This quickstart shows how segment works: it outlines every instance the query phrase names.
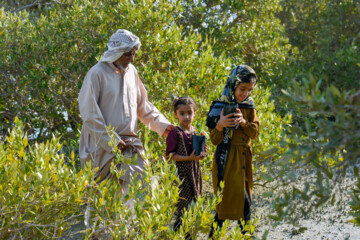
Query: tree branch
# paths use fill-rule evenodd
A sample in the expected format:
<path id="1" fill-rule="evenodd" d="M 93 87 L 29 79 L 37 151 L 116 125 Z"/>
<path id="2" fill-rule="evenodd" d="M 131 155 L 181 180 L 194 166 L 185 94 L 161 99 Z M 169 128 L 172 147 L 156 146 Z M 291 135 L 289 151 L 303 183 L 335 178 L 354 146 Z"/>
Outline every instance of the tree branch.
<path id="1" fill-rule="evenodd" d="M 15 13 L 25 9 L 31 8 L 37 5 L 48 5 L 56 3 L 61 3 L 57 1 L 53 1 L 41 3 L 41 1 L 37 0 L 36 0 L 32 3 L 16 9 L 12 11 L 11 12 L 11 13 Z"/>
<path id="2" fill-rule="evenodd" d="M 36 1 L 32 3 L 19 8 L 12 11 L 11 12 L 11 13 L 15 13 L 20 11 L 24 9 L 30 8 L 38 4 L 39 0 L 34 0 Z"/>

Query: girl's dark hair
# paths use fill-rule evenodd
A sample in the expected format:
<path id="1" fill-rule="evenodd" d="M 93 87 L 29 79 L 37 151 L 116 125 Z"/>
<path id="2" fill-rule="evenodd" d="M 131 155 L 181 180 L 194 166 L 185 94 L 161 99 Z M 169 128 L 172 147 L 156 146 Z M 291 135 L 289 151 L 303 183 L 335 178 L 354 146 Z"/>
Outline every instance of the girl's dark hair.
<path id="1" fill-rule="evenodd" d="M 173 107 L 174 112 L 176 112 L 176 109 L 177 111 L 179 105 L 193 105 L 194 107 L 195 112 L 197 110 L 197 106 L 193 98 L 192 98 L 188 96 L 184 96 L 184 97 L 175 98 L 173 101 L 172 105 Z"/>

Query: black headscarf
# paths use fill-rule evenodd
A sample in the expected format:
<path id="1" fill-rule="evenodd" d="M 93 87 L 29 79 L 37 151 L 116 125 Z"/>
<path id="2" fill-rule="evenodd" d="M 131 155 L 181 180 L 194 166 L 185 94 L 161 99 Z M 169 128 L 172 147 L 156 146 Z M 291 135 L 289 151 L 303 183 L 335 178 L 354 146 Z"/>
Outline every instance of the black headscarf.
<path id="1" fill-rule="evenodd" d="M 206 125 L 211 129 L 215 128 L 220 117 L 221 110 L 223 109 L 225 105 L 231 105 L 237 108 L 248 108 L 255 109 L 255 103 L 251 97 L 246 98 L 244 101 L 240 102 L 234 97 L 233 93 L 236 88 L 240 83 L 245 82 L 251 82 L 251 78 L 254 76 L 257 82 L 257 77 L 255 71 L 250 67 L 246 65 L 239 65 L 231 71 L 231 73 L 228 79 L 221 97 L 212 102 L 206 121 Z M 224 137 L 222 142 L 218 145 L 215 153 L 215 157 L 217 165 L 218 171 L 217 175 L 218 181 L 218 185 L 223 180 L 227 157 L 231 141 L 231 128 L 224 128 Z"/>

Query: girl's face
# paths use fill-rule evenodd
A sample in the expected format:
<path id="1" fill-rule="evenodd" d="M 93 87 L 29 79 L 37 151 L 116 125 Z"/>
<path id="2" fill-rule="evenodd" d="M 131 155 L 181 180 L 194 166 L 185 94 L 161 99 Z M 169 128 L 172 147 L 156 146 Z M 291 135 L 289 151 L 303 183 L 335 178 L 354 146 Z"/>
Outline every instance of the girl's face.
<path id="1" fill-rule="evenodd" d="M 234 92 L 234 95 L 237 100 L 241 102 L 245 100 L 248 96 L 250 96 L 255 85 L 255 83 L 248 82 L 250 83 L 240 83 L 237 87 Z"/>
<path id="2" fill-rule="evenodd" d="M 175 112 L 175 116 L 179 121 L 180 126 L 183 128 L 186 127 L 184 128 L 190 127 L 194 119 L 195 115 L 195 110 L 193 105 L 191 104 L 185 104 L 187 105 L 182 104 L 180 105 L 178 105 L 176 110 Z"/>

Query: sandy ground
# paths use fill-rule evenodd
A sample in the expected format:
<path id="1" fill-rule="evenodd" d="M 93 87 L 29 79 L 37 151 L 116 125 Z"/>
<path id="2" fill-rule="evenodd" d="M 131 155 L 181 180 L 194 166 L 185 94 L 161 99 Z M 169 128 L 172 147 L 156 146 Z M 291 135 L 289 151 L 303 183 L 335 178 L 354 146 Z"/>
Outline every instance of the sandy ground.
<path id="1" fill-rule="evenodd" d="M 353 188 L 355 184 L 355 177 L 350 173 L 348 173 L 346 178 L 342 179 L 342 184 L 335 187 L 333 191 L 334 191 L 337 197 L 337 202 L 333 205 L 327 203 L 311 212 L 307 217 L 298 219 L 296 226 L 283 222 L 274 228 L 264 216 L 269 214 L 271 210 L 271 205 L 268 199 L 266 201 L 260 194 L 256 195 L 256 191 L 261 192 L 262 188 L 255 188 L 254 190 L 255 194 L 253 202 L 253 209 L 255 213 L 260 219 L 255 236 L 260 240 L 267 229 L 269 231 L 266 239 L 275 240 L 291 239 L 300 240 L 360 240 L 360 227 L 348 222 L 353 217 L 350 215 L 351 209 L 349 205 L 351 188 Z M 300 175 L 297 182 L 297 186 L 302 185 L 305 179 Z"/>
<path id="2" fill-rule="evenodd" d="M 327 205 L 320 209 L 316 210 L 312 216 L 303 219 L 299 219 L 297 226 L 285 223 L 280 224 L 273 229 L 270 224 L 263 220 L 260 220 L 257 230 L 256 235 L 259 240 L 261 238 L 267 229 L 268 231 L 267 239 L 282 240 L 288 239 L 305 240 L 356 240 L 360 240 L 360 227 L 357 227 L 347 221 L 353 218 L 347 213 L 350 211 L 350 207 L 346 203 L 342 206 L 335 206 Z M 267 211 L 268 206 L 266 207 L 260 207 L 256 212 L 258 213 L 263 211 Z M 255 202 L 254 207 L 258 204 Z"/>

